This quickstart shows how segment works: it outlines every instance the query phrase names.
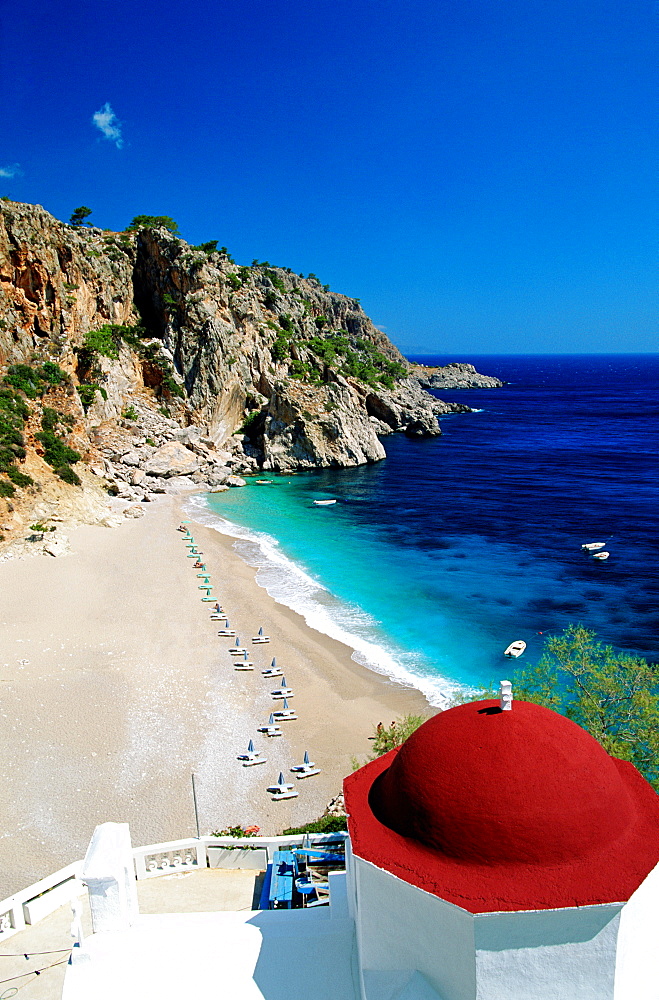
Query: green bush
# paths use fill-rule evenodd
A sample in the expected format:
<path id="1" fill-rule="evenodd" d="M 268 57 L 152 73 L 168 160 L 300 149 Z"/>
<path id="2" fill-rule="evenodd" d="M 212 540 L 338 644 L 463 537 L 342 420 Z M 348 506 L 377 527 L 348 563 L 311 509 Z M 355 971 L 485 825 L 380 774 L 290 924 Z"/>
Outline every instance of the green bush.
<path id="1" fill-rule="evenodd" d="M 181 398 L 186 397 L 183 389 L 174 379 L 170 373 L 166 372 L 164 373 L 161 385 L 170 395 Z"/>
<path id="2" fill-rule="evenodd" d="M 329 815 L 320 818 L 303 826 L 285 829 L 282 834 L 286 836 L 296 834 L 311 833 L 325 833 L 342 832 L 347 830 L 347 816 L 333 816 Z"/>
<path id="3" fill-rule="evenodd" d="M 5 376 L 5 382 L 22 392 L 30 399 L 36 399 L 43 394 L 44 389 L 43 380 L 36 369 L 29 365 L 25 364 L 17 364 L 9 367 L 7 374 Z"/>
<path id="4" fill-rule="evenodd" d="M 71 466 L 71 465 L 66 464 L 54 469 L 55 473 L 65 482 L 71 485 L 81 485 L 81 481 L 77 474 Z"/>
<path id="5" fill-rule="evenodd" d="M 243 285 L 243 283 L 238 275 L 232 272 L 227 275 L 227 280 L 229 284 L 234 291 L 237 291 L 241 289 Z"/>
<path id="6" fill-rule="evenodd" d="M 253 410 L 248 414 L 238 432 L 238 433 L 249 434 L 250 429 L 254 429 L 254 426 L 261 415 L 261 410 Z"/>
<path id="7" fill-rule="evenodd" d="M 81 458 L 80 454 L 69 447 L 63 439 L 50 430 L 43 430 L 35 434 L 35 438 L 43 444 L 44 448 L 44 460 L 59 472 L 60 467 L 78 462 Z"/>
<path id="8" fill-rule="evenodd" d="M 105 389 L 96 383 L 83 383 L 77 386 L 78 394 L 82 405 L 86 413 L 94 401 L 96 392 L 100 393 L 104 399 L 107 399 L 107 393 Z"/>
<path id="9" fill-rule="evenodd" d="M 132 405 L 130 405 L 123 410 L 122 415 L 123 418 L 132 421 L 138 421 L 139 417 L 138 413 Z"/>
<path id="10" fill-rule="evenodd" d="M 272 359 L 277 362 L 284 361 L 289 356 L 290 350 L 288 339 L 282 334 L 279 334 L 276 338 L 271 348 Z"/>
<path id="11" fill-rule="evenodd" d="M 112 325 L 105 325 L 97 330 L 87 332 L 85 336 L 83 348 L 87 351 L 99 354 L 114 360 L 118 358 L 121 339 L 120 333 L 121 327 L 117 327 Z"/>
<path id="12" fill-rule="evenodd" d="M 69 379 L 68 375 L 54 362 L 46 361 L 41 366 L 39 372 L 42 380 L 51 385 L 58 385 L 67 383 Z"/>
<path id="13" fill-rule="evenodd" d="M 11 497 L 15 495 L 15 489 L 13 485 L 5 480 L 0 479 L 0 497 L 7 498 Z"/>
<path id="14" fill-rule="evenodd" d="M 11 466 L 5 470 L 8 477 L 15 485 L 22 488 L 33 484 L 34 480 L 29 475 L 22 472 L 14 466 Z"/>

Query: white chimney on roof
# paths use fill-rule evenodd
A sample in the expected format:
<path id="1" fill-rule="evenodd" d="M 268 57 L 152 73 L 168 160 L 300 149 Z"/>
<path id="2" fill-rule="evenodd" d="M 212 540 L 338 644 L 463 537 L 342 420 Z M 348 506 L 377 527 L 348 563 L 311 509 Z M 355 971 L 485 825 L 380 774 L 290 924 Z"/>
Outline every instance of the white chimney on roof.
<path id="1" fill-rule="evenodd" d="M 512 691 L 512 683 L 508 680 L 502 680 L 500 683 L 500 709 L 503 711 L 511 711 L 512 709 L 513 696 Z"/>

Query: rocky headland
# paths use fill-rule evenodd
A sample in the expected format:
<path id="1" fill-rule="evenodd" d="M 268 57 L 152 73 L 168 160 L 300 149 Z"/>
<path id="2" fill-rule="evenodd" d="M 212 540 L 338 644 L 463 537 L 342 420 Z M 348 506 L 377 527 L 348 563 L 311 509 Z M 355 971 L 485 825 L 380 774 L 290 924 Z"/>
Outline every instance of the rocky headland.
<path id="1" fill-rule="evenodd" d="M 195 248 L 162 227 L 120 233 L 62 223 L 39 206 L 0 200 L 0 534 L 13 553 L 67 550 L 58 526 L 70 523 L 117 523 L 117 518 L 141 515 L 141 505 L 164 493 L 241 486 L 248 473 L 362 465 L 386 457 L 381 437 L 398 431 L 419 438 L 441 435 L 437 417 L 470 408 L 439 400 L 425 389 L 501 385 L 464 364 L 431 370 L 410 364 L 362 310 L 358 300 L 332 292 L 313 275 L 305 277 L 263 261 L 240 267 L 214 242 Z M 108 496 L 116 498 L 114 511 L 108 507 Z"/>
<path id="2" fill-rule="evenodd" d="M 435 367 L 416 364 L 410 364 L 410 373 L 424 389 L 446 390 L 480 388 L 502 388 L 505 383 L 497 378 L 478 373 L 472 364 L 457 362 L 452 362 L 445 366 Z"/>

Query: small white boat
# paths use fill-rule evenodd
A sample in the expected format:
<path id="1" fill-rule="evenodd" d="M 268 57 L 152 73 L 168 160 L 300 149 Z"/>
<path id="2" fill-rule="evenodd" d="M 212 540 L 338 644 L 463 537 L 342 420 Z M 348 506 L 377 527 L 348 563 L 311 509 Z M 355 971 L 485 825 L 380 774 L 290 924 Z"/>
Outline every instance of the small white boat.
<path id="1" fill-rule="evenodd" d="M 610 554 L 608 551 L 598 552 L 592 553 L 592 558 L 599 560 L 605 560 L 609 558 Z"/>
<path id="2" fill-rule="evenodd" d="M 516 640 L 509 645 L 504 652 L 504 655 L 510 657 L 518 657 L 526 650 L 526 642 L 522 640 Z"/>
<path id="3" fill-rule="evenodd" d="M 604 548 L 606 543 L 604 542 L 593 542 L 589 543 L 582 544 L 581 549 L 588 552 L 593 552 Z"/>
<path id="4" fill-rule="evenodd" d="M 260 751 L 256 751 L 254 748 L 253 741 L 250 739 L 247 752 L 237 756 L 237 759 L 242 762 L 242 766 L 246 767 L 264 763 L 268 760 L 261 755 Z"/>
<path id="5" fill-rule="evenodd" d="M 336 499 L 329 499 L 325 500 L 313 500 L 314 505 L 323 506 L 332 505 L 337 503 Z"/>
<path id="6" fill-rule="evenodd" d="M 258 479 L 254 481 L 257 484 L 272 484 L 272 480 Z"/>
<path id="7" fill-rule="evenodd" d="M 252 643 L 257 644 L 264 644 L 270 642 L 270 637 L 264 634 L 263 627 L 260 627 L 258 631 L 257 635 L 252 637 Z"/>

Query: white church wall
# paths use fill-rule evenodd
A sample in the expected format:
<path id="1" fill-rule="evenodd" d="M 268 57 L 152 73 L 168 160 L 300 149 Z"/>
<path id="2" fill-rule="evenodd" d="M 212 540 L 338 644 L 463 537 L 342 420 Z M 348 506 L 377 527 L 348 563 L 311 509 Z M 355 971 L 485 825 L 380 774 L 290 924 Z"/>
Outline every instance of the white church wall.
<path id="1" fill-rule="evenodd" d="M 477 1000 L 567 1000 L 613 1000 L 614 979 L 619 918 L 621 903 L 560 909 L 480 914 L 474 916 L 475 931 Z"/>
<path id="2" fill-rule="evenodd" d="M 414 970 L 421 972 L 443 1000 L 476 1000 L 473 919 L 472 915 L 461 909 L 401 880 L 361 858 L 353 856 L 351 864 L 358 901 L 356 920 L 362 995 L 363 1000 L 388 1000 L 387 982 L 397 989 Z"/>
<path id="3" fill-rule="evenodd" d="M 614 1000 L 657 1000 L 659 996 L 659 864 L 650 873 L 622 909 L 618 939 L 618 948 L 615 978 Z"/>

